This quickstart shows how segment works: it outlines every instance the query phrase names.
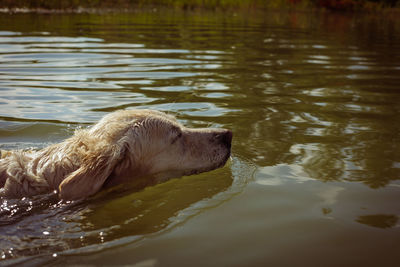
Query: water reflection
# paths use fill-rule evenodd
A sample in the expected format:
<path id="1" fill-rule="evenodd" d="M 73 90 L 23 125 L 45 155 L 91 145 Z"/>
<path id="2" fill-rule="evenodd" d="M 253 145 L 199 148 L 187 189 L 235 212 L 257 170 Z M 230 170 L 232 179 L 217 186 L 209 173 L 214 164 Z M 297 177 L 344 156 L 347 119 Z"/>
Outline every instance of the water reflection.
<path id="1" fill-rule="evenodd" d="M 189 86 L 189 80 L 196 76 L 204 77 L 211 69 L 220 68 L 219 57 L 224 55 L 224 52 L 211 50 L 203 51 L 192 51 L 184 49 L 160 49 L 146 48 L 144 44 L 120 43 L 106 43 L 103 39 L 84 37 L 56 37 L 45 34 L 34 36 L 23 36 L 4 31 L 0 43 L 0 86 L 4 93 L 1 98 L 3 108 L 0 112 L 0 117 L 7 118 L 12 114 L 14 119 L 39 119 L 54 120 L 66 122 L 92 122 L 100 117 L 99 111 L 107 111 L 141 105 L 147 106 L 164 100 L 166 95 L 158 93 L 156 97 L 152 97 L 152 93 L 143 94 L 140 86 L 153 84 L 152 90 L 157 92 L 161 88 L 171 88 L 163 91 L 183 91 L 182 88 L 187 88 L 189 92 L 195 90 L 194 86 Z M 190 107 L 199 110 L 212 110 L 214 104 L 200 103 L 202 108 Z M 213 86 L 206 82 L 205 87 L 210 86 L 217 88 L 217 82 Z M 170 86 L 168 80 L 173 80 L 174 86 Z M 96 110 L 96 114 L 89 113 Z"/>
<path id="2" fill-rule="evenodd" d="M 288 13 L 270 13 L 268 16 L 175 14 L 60 15 L 40 17 L 29 15 L 0 15 L 0 149 L 41 147 L 70 136 L 76 127 L 83 127 L 115 109 L 152 108 L 170 112 L 189 127 L 227 127 L 234 131 L 233 152 L 253 161 L 264 178 L 256 181 L 257 186 L 273 187 L 288 186 L 289 180 L 299 184 L 311 181 L 336 182 L 352 182 L 315 193 L 319 198 L 318 215 L 331 218 L 340 217 L 341 203 L 354 203 L 340 198 L 352 185 L 362 183 L 367 191 L 352 214 L 341 216 L 349 221 L 382 228 L 395 227 L 398 219 L 394 208 L 382 211 L 378 209 L 396 202 L 388 198 L 389 191 L 384 191 L 380 197 L 383 201 L 375 210 L 364 216 L 359 207 L 364 205 L 377 188 L 393 189 L 392 195 L 397 195 L 397 190 L 390 187 L 400 178 L 400 126 L 399 113 L 400 56 L 399 21 L 374 17 Z M 156 233 L 179 221 L 182 211 L 194 212 L 210 205 L 207 201 L 234 188 L 235 179 L 242 176 L 224 172 L 196 185 L 195 179 L 180 180 L 140 193 L 93 200 L 90 204 L 63 208 L 50 200 L 48 205 L 38 210 L 31 220 L 24 214 L 33 206 L 27 202 L 25 211 L 12 214 L 14 226 L 10 226 L 7 216 L 1 235 L 6 236 L 14 255 L 33 255 L 38 247 L 44 253 L 55 251 L 45 245 L 50 242 L 56 251 L 108 243 L 121 238 L 134 239 L 144 234 Z M 164 193 L 175 189 L 178 197 L 175 201 Z M 25 240 L 21 227 L 31 231 Z M 288 223 L 295 230 L 298 221 L 294 219 Z M 63 235 L 62 241 L 56 241 L 56 235 Z M 42 220 L 54 228 L 48 230 Z M 14 204 L 8 202 L 10 213 Z M 310 203 L 312 198 L 298 204 Z M 15 246 L 22 241 L 20 250 Z M 203 199 L 208 200 L 196 208 Z"/>
<path id="3" fill-rule="evenodd" d="M 159 233 L 182 223 L 203 210 L 220 204 L 241 191 L 254 172 L 254 167 L 245 160 L 238 158 L 233 158 L 226 168 L 216 170 L 210 173 L 176 179 L 134 193 L 125 185 L 100 194 L 90 200 L 74 203 L 61 203 L 54 194 L 19 200 L 9 200 L 1 199 L 0 212 L 0 221 L 1 229 L 0 234 L 3 259 L 16 259 L 26 256 L 40 255 L 44 261 L 50 259 L 54 253 L 64 252 L 73 254 L 78 251 L 85 252 L 98 251 L 109 247 L 138 241 L 153 233 Z"/>
<path id="4" fill-rule="evenodd" d="M 392 228 L 396 226 L 399 218 L 395 215 L 378 214 L 376 215 L 368 215 L 360 216 L 357 220 L 359 223 L 374 227 L 386 229 L 384 228 Z"/>
<path id="5" fill-rule="evenodd" d="M 247 147 L 246 152 L 253 155 L 259 165 L 264 166 L 280 164 L 299 164 L 310 177 L 324 181 L 348 180 L 353 181 L 361 181 L 373 188 L 381 187 L 400 177 L 400 169 L 396 167 L 400 156 L 398 152 L 399 130 L 400 124 L 397 118 L 399 111 L 396 103 L 400 100 L 398 92 L 392 85 L 399 82 L 399 73 L 394 67 L 399 63 L 394 59 L 390 59 L 377 53 L 351 45 L 352 41 L 323 43 L 317 38 L 306 39 L 307 33 L 294 32 L 295 40 L 280 39 L 280 35 L 276 34 L 264 40 L 264 45 L 253 46 L 251 55 L 243 53 L 239 63 L 243 64 L 259 63 L 263 68 L 248 67 L 252 69 L 241 73 L 240 88 L 248 88 L 249 92 L 246 97 L 247 104 L 244 117 L 252 117 L 250 128 L 243 118 L 244 127 L 239 129 L 242 135 L 250 138 L 242 140 L 242 148 Z M 378 52 L 386 55 L 386 50 Z M 260 60 L 255 60 L 257 54 Z M 270 47 L 274 47 L 273 53 Z"/>

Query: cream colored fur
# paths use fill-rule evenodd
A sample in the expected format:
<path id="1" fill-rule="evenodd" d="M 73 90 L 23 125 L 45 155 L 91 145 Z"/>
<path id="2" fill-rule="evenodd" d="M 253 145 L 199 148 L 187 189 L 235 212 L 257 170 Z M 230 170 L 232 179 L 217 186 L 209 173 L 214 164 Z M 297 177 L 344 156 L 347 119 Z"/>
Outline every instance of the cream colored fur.
<path id="1" fill-rule="evenodd" d="M 153 181 L 143 181 L 144 184 L 153 184 L 174 177 L 207 171 L 223 166 L 229 157 L 232 137 L 231 131 L 223 129 L 189 129 L 178 123 L 175 118 L 162 112 L 147 110 L 126 110 L 110 113 L 90 128 L 77 130 L 73 136 L 60 143 L 45 148 L 37 152 L 11 151 L 1 151 L 0 160 L 0 196 L 7 198 L 17 198 L 45 193 L 57 190 L 60 198 L 67 200 L 81 199 L 93 195 L 106 186 L 112 186 L 125 182 L 147 179 L 151 174 Z"/>

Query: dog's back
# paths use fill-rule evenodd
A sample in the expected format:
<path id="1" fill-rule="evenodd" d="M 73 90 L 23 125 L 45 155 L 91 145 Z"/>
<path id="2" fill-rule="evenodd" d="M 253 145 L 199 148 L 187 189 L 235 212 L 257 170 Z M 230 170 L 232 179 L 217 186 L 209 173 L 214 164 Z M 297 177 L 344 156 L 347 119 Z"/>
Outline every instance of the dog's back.
<path id="1" fill-rule="evenodd" d="M 34 195 L 42 193 L 46 190 L 48 186 L 46 181 L 42 179 L 37 179 L 37 177 L 27 169 L 31 160 L 31 158 L 25 152 L 21 151 L 17 151 L 13 152 L 7 151 L 2 150 L 0 160 L 0 196 L 7 196 L 18 197 Z"/>
<path id="2" fill-rule="evenodd" d="M 7 167 L 8 163 L 7 160 L 4 159 L 12 154 L 12 152 L 0 149 L 0 188 L 3 188 L 6 182 L 7 178 Z"/>

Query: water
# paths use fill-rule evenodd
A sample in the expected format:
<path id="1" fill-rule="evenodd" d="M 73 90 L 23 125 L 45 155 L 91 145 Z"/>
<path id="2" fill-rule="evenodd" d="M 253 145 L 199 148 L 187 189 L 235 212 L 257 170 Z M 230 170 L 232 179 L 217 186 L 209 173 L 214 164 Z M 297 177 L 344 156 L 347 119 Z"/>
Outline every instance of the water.
<path id="1" fill-rule="evenodd" d="M 400 25 L 398 20 L 389 16 L 370 16 L 286 12 L 264 14 L 178 13 L 164 12 L 88 15 L 57 14 L 53 15 L 16 14 L 0 16 L 0 149 L 38 149 L 68 137 L 79 127 L 86 127 L 108 113 L 118 109 L 151 108 L 169 112 L 189 127 L 223 127 L 233 129 L 234 135 L 232 160 L 223 168 L 209 173 L 174 180 L 137 192 L 122 189 L 102 193 L 92 199 L 76 203 L 61 203 L 51 194 L 30 199 L 2 201 L 0 209 L 0 264 L 136 264 L 170 266 L 184 265 L 207 266 L 323 266 L 397 266 L 399 246 L 400 145 Z"/>

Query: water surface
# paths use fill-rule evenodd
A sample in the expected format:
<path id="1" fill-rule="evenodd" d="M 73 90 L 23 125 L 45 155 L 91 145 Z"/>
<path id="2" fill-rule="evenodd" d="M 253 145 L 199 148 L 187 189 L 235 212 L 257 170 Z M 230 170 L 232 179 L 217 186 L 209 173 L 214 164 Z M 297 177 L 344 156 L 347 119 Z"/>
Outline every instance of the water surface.
<path id="1" fill-rule="evenodd" d="M 302 13 L 233 14 L 156 12 L 149 13 L 86 15 L 66 15 L 3 14 L 0 19 L 0 149 L 39 149 L 70 136 L 76 128 L 89 126 L 107 113 L 120 109 L 150 108 L 169 112 L 189 127 L 223 127 L 233 129 L 234 135 L 232 160 L 223 168 L 209 173 L 177 179 L 137 192 L 122 189 L 103 193 L 85 202 L 62 204 L 52 195 L 20 200 L 2 200 L 0 211 L 0 257 L 3 263 L 58 264 L 125 264 L 219 266 L 311 266 L 398 265 L 399 238 L 400 154 L 400 26 L 399 21 L 389 17 Z"/>

